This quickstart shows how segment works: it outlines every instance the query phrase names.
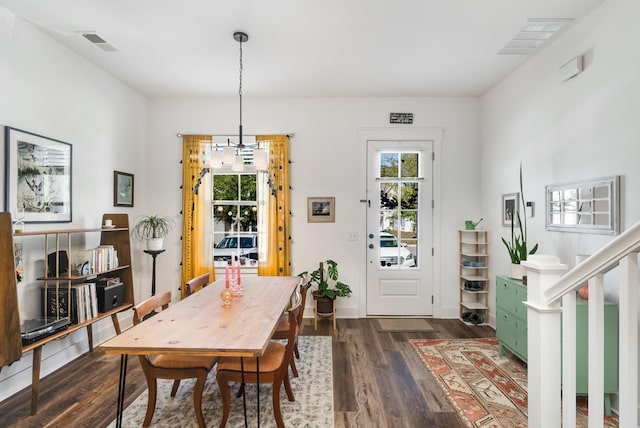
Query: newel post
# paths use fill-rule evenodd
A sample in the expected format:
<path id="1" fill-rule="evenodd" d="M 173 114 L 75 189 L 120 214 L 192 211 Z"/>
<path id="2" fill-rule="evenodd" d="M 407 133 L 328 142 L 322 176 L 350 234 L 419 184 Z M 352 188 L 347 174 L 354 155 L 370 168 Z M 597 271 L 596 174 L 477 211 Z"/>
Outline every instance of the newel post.
<path id="1" fill-rule="evenodd" d="M 567 270 L 567 266 L 560 263 L 558 257 L 541 255 L 533 255 L 521 263 L 527 276 L 527 299 L 525 303 L 527 307 L 528 349 L 528 426 L 532 428 L 556 427 L 561 425 L 561 311 L 560 302 L 548 305 L 544 296 L 545 291 L 549 289 Z"/>

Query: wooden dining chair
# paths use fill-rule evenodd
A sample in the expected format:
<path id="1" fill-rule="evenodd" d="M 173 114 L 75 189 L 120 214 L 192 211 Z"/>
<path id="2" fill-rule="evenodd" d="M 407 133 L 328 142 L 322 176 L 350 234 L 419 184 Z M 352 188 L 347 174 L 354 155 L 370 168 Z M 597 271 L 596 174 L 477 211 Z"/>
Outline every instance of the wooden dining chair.
<path id="1" fill-rule="evenodd" d="M 208 373 L 217 361 L 217 357 L 184 356 L 174 355 L 140 355 L 139 359 L 148 385 L 148 399 L 147 410 L 143 424 L 147 428 L 150 424 L 155 410 L 157 391 L 157 379 L 174 379 L 170 397 L 175 397 L 181 379 L 197 378 L 193 395 L 195 414 L 200 428 L 205 426 L 202 410 L 202 397 L 205 383 Z M 161 294 L 153 296 L 133 307 L 134 314 L 133 320 L 135 326 L 152 313 L 168 309 L 172 294 L 168 291 Z"/>
<path id="2" fill-rule="evenodd" d="M 280 393 L 283 382 L 289 401 L 295 401 L 288 373 L 290 361 L 293 357 L 293 351 L 298 330 L 297 318 L 301 308 L 302 297 L 299 290 L 296 290 L 292 304 L 288 311 L 290 329 L 288 333 L 286 346 L 276 341 L 270 341 L 265 352 L 259 359 L 259 383 L 272 383 L 272 401 L 275 420 L 278 428 L 283 428 L 284 424 L 280 407 Z M 242 363 L 240 357 L 221 357 L 218 363 L 216 377 L 223 403 L 223 413 L 220 428 L 225 426 L 229 418 L 231 402 L 231 396 L 228 382 L 240 383 L 244 387 L 241 366 L 244 365 L 244 384 L 257 384 L 256 358 L 244 358 Z"/>
<path id="3" fill-rule="evenodd" d="M 206 273 L 198 276 L 186 282 L 185 287 L 185 297 L 187 297 L 194 293 L 200 289 L 206 287 L 210 282 L 210 273 Z"/>
<path id="4" fill-rule="evenodd" d="M 300 283 L 301 305 L 301 309 L 298 313 L 297 321 L 298 325 L 298 333 L 302 326 L 305 305 L 308 291 L 310 287 L 309 278 L 303 278 Z M 273 336 L 271 337 L 274 339 L 287 339 L 290 327 L 288 314 L 286 311 L 279 321 Z M 299 376 L 295 362 L 295 358 L 300 359 L 300 355 L 298 347 L 298 335 L 296 335 L 294 347 L 294 356 L 296 357 L 291 359 L 290 365 L 294 378 Z"/>

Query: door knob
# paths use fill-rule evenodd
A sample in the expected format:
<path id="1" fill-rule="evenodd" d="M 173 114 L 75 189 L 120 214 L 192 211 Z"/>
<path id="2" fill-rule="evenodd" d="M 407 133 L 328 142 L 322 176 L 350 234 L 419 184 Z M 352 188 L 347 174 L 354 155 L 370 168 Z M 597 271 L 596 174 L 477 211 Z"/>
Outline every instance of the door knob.
<path id="1" fill-rule="evenodd" d="M 374 248 L 374 244 L 369 244 L 369 248 L 372 249 Z"/>
<path id="2" fill-rule="evenodd" d="M 371 239 L 375 238 L 374 237 L 374 234 L 370 234 L 367 236 Z"/>

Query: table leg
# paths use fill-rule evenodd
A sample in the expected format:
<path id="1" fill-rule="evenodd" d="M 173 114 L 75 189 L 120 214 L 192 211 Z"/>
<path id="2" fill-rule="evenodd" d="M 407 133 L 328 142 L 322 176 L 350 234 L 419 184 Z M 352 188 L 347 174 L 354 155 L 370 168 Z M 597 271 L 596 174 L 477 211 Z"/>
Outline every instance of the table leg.
<path id="1" fill-rule="evenodd" d="M 259 357 L 256 357 L 256 374 L 257 394 L 257 416 L 258 428 L 260 427 L 260 385 L 259 372 L 260 374 L 259 367 Z"/>
<path id="2" fill-rule="evenodd" d="M 241 378 L 242 382 L 241 385 L 243 397 L 243 410 L 244 414 L 245 428 L 249 427 L 248 426 L 247 418 L 246 397 L 246 387 L 244 373 L 244 358 L 240 356 L 241 368 Z"/>
<path id="3" fill-rule="evenodd" d="M 126 375 L 128 358 L 128 354 L 122 354 L 121 359 L 118 394 L 117 411 L 116 424 L 116 428 L 122 428 L 122 416 L 124 404 L 124 395 L 125 391 Z"/>

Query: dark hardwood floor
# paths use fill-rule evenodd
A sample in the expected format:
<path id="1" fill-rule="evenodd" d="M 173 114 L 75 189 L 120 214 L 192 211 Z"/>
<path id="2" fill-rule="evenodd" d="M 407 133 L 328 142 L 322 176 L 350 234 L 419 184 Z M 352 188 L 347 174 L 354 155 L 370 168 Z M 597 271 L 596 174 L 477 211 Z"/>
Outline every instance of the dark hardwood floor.
<path id="1" fill-rule="evenodd" d="M 494 337 L 496 332 L 488 326 L 469 327 L 457 320 L 428 320 L 438 331 L 427 333 L 382 333 L 377 331 L 375 321 L 371 319 L 340 319 L 334 332 L 328 319 L 322 321 L 314 332 L 312 320 L 306 319 L 302 334 L 333 336 L 334 408 L 335 427 L 390 427 L 443 427 L 452 428 L 464 426 L 440 388 L 408 341 L 409 339 Z M 42 379 L 38 414 L 30 417 L 30 387 L 0 403 L 0 427 L 106 427 L 115 417 L 120 357 L 93 352 L 80 357 L 54 373 Z M 137 357 L 129 358 L 125 406 L 129 404 L 147 388 Z"/>

